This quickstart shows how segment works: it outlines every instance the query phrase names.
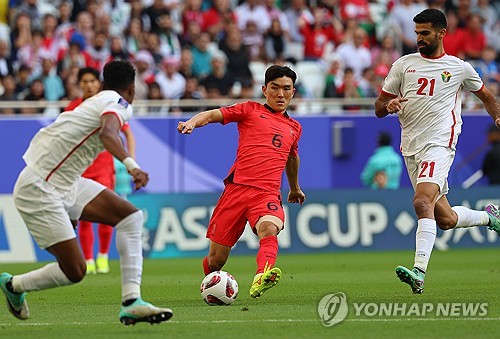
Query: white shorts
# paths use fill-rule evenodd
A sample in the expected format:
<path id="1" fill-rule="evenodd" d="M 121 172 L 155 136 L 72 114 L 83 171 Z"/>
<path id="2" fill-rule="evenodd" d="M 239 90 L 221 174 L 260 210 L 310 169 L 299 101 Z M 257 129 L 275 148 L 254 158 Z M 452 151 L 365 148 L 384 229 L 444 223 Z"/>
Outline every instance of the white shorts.
<path id="1" fill-rule="evenodd" d="M 428 182 L 437 184 L 439 186 L 440 192 L 436 201 L 448 193 L 449 189 L 447 180 L 449 172 L 455 156 L 455 152 L 453 149 L 446 147 L 433 145 L 429 145 L 418 153 L 412 156 L 405 156 L 404 158 L 410 180 L 414 189 L 418 183 Z"/>
<path id="2" fill-rule="evenodd" d="M 29 167 L 25 167 L 21 172 L 15 185 L 13 194 L 15 204 L 27 227 L 40 248 L 44 249 L 56 244 L 76 237 L 75 231 L 70 220 L 78 220 L 83 212 L 84 207 L 106 188 L 101 184 L 90 179 L 82 178 L 68 191 L 59 190 L 48 182 L 33 172 Z"/>

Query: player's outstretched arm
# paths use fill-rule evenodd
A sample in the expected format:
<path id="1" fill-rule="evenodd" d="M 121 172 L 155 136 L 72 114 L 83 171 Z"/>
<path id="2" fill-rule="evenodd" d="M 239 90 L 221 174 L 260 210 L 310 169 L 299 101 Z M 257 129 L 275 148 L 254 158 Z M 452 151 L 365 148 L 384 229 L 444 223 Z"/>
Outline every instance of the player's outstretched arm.
<path id="1" fill-rule="evenodd" d="M 305 194 L 301 191 L 298 178 L 298 172 L 300 164 L 300 160 L 299 156 L 289 156 L 285 167 L 288 183 L 289 183 L 290 191 L 288 195 L 288 202 L 293 203 L 299 203 L 302 205 L 305 199 Z"/>
<path id="2" fill-rule="evenodd" d="M 488 113 L 493 119 L 497 127 L 500 128 L 500 104 L 498 100 L 494 94 L 487 88 L 485 86 L 478 92 L 473 93 L 482 101 L 485 108 Z"/>
<path id="3" fill-rule="evenodd" d="M 206 111 L 197 114 L 190 119 L 184 122 L 180 121 L 177 128 L 178 132 L 184 134 L 191 134 L 195 128 L 204 126 L 210 123 L 219 123 L 223 122 L 223 117 L 222 113 L 220 109 L 214 109 Z"/>

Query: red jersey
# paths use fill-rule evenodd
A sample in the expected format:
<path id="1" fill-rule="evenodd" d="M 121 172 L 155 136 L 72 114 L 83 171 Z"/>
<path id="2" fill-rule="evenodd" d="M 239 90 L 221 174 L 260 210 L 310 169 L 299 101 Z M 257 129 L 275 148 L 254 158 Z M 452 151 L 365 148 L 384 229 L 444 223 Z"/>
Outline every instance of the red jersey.
<path id="1" fill-rule="evenodd" d="M 279 114 L 270 107 L 256 102 L 245 102 L 220 109 L 223 115 L 223 124 L 234 122 L 238 123 L 239 139 L 236 159 L 224 183 L 233 182 L 239 184 L 257 187 L 264 190 L 275 191 L 280 191 L 282 174 L 289 156 L 298 156 L 298 142 L 301 136 L 302 128 L 299 122 L 292 118 L 287 113 Z"/>
<path id="2" fill-rule="evenodd" d="M 82 177 L 92 179 L 109 176 L 114 176 L 115 171 L 114 167 L 114 163 L 113 156 L 107 151 L 105 150 L 98 154 L 98 155 L 94 161 L 86 170 L 82 175 Z M 70 102 L 64 111 L 68 111 L 73 110 L 83 102 L 83 98 L 77 98 Z M 121 131 L 128 130 L 130 127 L 127 121 L 124 125 Z"/>

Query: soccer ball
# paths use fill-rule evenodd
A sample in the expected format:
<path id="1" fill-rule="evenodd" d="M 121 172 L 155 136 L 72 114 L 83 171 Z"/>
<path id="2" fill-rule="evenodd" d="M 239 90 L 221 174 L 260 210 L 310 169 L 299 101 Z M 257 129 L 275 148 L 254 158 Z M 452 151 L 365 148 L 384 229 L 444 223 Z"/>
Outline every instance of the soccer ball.
<path id="1" fill-rule="evenodd" d="M 214 271 L 207 275 L 203 280 L 200 287 L 201 296 L 206 303 L 211 306 L 218 305 L 229 305 L 234 302 L 238 294 L 238 283 L 232 275 L 224 271 Z"/>

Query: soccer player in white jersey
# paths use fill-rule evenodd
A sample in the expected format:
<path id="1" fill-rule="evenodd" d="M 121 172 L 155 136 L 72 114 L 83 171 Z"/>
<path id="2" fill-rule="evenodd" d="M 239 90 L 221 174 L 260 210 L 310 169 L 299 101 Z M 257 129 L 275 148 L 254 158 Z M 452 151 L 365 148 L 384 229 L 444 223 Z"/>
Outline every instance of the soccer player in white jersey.
<path id="1" fill-rule="evenodd" d="M 478 226 L 486 226 L 500 235 L 500 215 L 497 205 L 488 205 L 484 211 L 477 211 L 461 206 L 451 207 L 446 197 L 448 190 L 447 177 L 454 158 L 457 141 L 462 126 L 460 91 L 462 87 L 474 93 L 483 103 L 486 110 L 500 128 L 500 105 L 495 96 L 486 88 L 478 75 L 470 64 L 445 53 L 443 46 L 443 39 L 446 33 L 447 19 L 441 11 L 434 9 L 426 9 L 414 17 L 416 35 L 419 52 L 403 56 L 394 62 L 380 94 L 375 103 L 375 115 L 380 118 L 393 114 L 398 114 L 402 132 L 401 147 L 408 173 L 415 191 L 413 203 L 418 220 L 414 266 L 410 269 L 399 265 L 395 271 L 401 281 L 410 285 L 413 293 L 423 293 L 425 275 L 436 236 L 436 226 L 444 230 L 455 228 Z"/>
<path id="2" fill-rule="evenodd" d="M 104 66 L 102 91 L 85 101 L 72 111 L 62 113 L 53 123 L 42 129 L 35 135 L 23 157 L 26 165 L 19 176 L 14 189 L 15 204 L 25 223 L 38 245 L 56 257 L 58 263 L 51 263 L 37 270 L 14 276 L 4 272 L 0 276 L 0 288 L 6 297 L 8 309 L 16 317 L 23 320 L 30 316 L 26 300 L 26 292 L 41 290 L 73 284 L 83 280 L 86 270 L 86 263 L 78 244 L 73 226 L 78 219 L 115 226 L 117 247 L 120 257 L 122 293 L 122 305 L 119 315 L 120 321 L 126 325 L 142 322 L 158 323 L 170 319 L 172 312 L 169 308 L 159 308 L 142 300 L 140 290 L 142 271 L 142 238 L 143 216 L 140 210 L 99 183 L 80 176 L 104 148 L 124 164 L 133 178 L 137 190 L 149 182 L 148 175 L 129 154 L 122 144 L 119 133 L 124 123 L 130 119 L 132 114 L 132 103 L 135 92 L 134 84 L 135 70 L 128 61 L 112 61 Z"/>

